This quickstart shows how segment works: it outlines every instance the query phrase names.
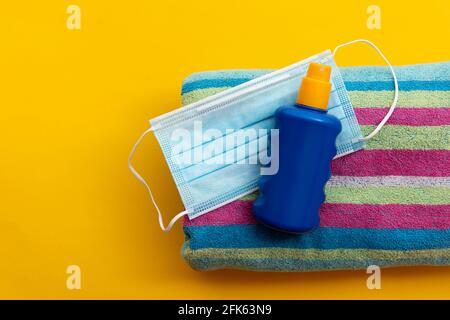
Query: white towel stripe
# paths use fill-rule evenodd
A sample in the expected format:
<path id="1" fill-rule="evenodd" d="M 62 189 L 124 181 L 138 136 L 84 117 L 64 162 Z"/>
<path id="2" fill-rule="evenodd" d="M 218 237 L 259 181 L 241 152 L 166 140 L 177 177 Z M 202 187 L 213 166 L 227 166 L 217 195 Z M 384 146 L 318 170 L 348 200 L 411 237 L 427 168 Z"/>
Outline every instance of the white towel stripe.
<path id="1" fill-rule="evenodd" d="M 327 186 L 351 187 L 386 186 L 420 187 L 450 187 L 450 177 L 427 177 L 405 176 L 384 176 L 366 177 L 344 176 L 332 176 L 330 180 L 328 181 Z"/>

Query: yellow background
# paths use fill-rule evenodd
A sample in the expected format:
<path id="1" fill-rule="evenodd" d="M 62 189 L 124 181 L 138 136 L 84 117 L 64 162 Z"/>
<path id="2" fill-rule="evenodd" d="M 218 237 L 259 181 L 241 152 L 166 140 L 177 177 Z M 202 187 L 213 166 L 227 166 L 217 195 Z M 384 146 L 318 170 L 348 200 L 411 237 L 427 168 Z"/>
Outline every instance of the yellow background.
<path id="1" fill-rule="evenodd" d="M 382 290 L 367 290 L 365 270 L 301 274 L 252 273 L 240 271 L 195 272 L 179 257 L 183 236 L 180 222 L 168 235 L 160 231 L 154 210 L 143 187 L 127 170 L 127 156 L 135 140 L 149 126 L 146 120 L 180 106 L 181 79 L 196 71 L 236 68 L 275 68 L 284 66 L 343 42 L 358 38 L 372 39 L 396 65 L 450 60 L 450 2 L 446 0 L 428 0 L 424 2 L 382 0 L 372 1 L 245 1 L 241 0 L 215 1 L 104 1 L 94 0 L 52 1 L 29 1 L 2 2 L 0 17 L 0 103 L 1 107 L 0 208 L 0 298 L 387 298 L 450 298 L 450 269 L 429 267 L 382 269 Z M 183 208 L 155 139 L 150 136 L 140 148 L 135 161 L 154 189 L 167 220 Z M 340 65 L 383 64 L 381 60 L 368 46 L 356 45 L 342 50 L 337 58 Z M 80 265 L 82 290 L 66 289 L 66 267 L 73 264 Z M 81 9 L 81 30 L 69 30 L 66 26 L 66 7 L 76 3 Z M 366 9 L 371 3 L 381 7 L 381 30 L 368 30 Z"/>

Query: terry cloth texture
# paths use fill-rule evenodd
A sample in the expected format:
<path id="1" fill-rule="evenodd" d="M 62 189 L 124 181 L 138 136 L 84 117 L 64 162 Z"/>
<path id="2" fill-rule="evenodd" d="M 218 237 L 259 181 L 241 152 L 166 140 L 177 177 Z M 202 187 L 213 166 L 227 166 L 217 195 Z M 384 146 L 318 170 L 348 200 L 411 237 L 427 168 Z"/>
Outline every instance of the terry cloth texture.
<path id="1" fill-rule="evenodd" d="M 194 269 L 203 270 L 234 268 L 264 271 L 304 271 L 365 268 L 373 264 L 381 266 L 426 265 L 450 265 L 450 62 L 396 67 L 400 91 L 398 106 L 388 122 L 377 136 L 368 142 L 366 149 L 332 161 L 332 177 L 326 187 L 326 201 L 320 209 L 320 228 L 302 235 L 289 235 L 273 231 L 256 223 L 252 216 L 251 207 L 257 194 L 251 194 L 191 221 L 187 217 L 183 224 L 186 238 L 181 254 Z M 383 67 L 350 67 L 341 69 L 349 95 L 364 134 L 369 134 L 387 112 L 393 97 L 393 82 L 388 69 Z M 182 91 L 183 104 L 188 104 L 268 72 L 267 70 L 205 72 L 193 74 L 184 81 Z"/>

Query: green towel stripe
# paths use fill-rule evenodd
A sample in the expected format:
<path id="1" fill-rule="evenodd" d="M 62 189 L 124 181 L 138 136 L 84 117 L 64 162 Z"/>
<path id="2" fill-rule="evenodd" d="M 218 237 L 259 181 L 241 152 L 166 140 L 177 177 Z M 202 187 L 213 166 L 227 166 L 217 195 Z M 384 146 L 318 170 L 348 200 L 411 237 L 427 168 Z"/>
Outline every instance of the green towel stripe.
<path id="1" fill-rule="evenodd" d="M 450 126 L 408 126 L 386 125 L 375 137 L 367 142 L 367 149 L 397 149 L 430 150 L 450 150 Z M 367 135 L 374 130 L 375 126 L 361 126 L 361 128 L 363 135 Z"/>
<path id="2" fill-rule="evenodd" d="M 334 187 L 326 186 L 325 189 L 327 203 L 339 203 L 362 204 L 419 204 L 440 205 L 450 203 L 450 195 L 449 188 L 443 187 L 362 187 Z M 249 201 L 255 200 L 257 196 L 257 192 L 240 198 L 240 200 Z"/>
<path id="3" fill-rule="evenodd" d="M 331 203 L 379 204 L 446 204 L 450 203 L 450 193 L 448 188 L 442 188 L 424 187 L 420 188 L 416 187 L 411 188 L 405 187 L 368 187 L 364 188 L 352 187 L 325 187 L 326 197 L 326 202 Z"/>
<path id="4" fill-rule="evenodd" d="M 256 200 L 256 198 L 259 192 L 257 191 L 255 191 L 255 192 L 244 196 L 240 198 L 239 199 L 239 200 L 246 201 L 252 201 Z"/>
<path id="5" fill-rule="evenodd" d="M 411 91 L 405 92 L 401 91 L 399 96 L 398 107 L 406 107 L 411 108 L 415 107 L 424 108 L 450 107 L 450 91 Z M 362 107 L 375 107 L 380 108 L 390 106 L 393 98 L 393 91 L 349 91 L 348 93 L 352 103 L 355 108 Z M 182 95 L 182 103 L 185 105 L 192 103 L 216 93 L 226 90 L 231 87 L 221 87 L 217 88 L 208 88 L 195 90 Z"/>
<path id="6" fill-rule="evenodd" d="M 423 91 L 419 90 L 417 91 L 401 91 L 399 95 L 398 106 L 401 107 L 416 107 L 425 108 L 446 107 L 450 107 L 450 91 Z M 394 93 L 393 91 L 349 91 L 349 96 L 352 104 L 355 108 L 360 107 L 387 107 L 391 105 Z"/>
<path id="7" fill-rule="evenodd" d="M 202 99 L 230 88 L 232 87 L 219 87 L 217 88 L 208 88 L 191 91 L 182 95 L 182 104 L 185 105 L 196 102 Z"/>
<path id="8" fill-rule="evenodd" d="M 361 260 L 374 259 L 394 261 L 398 259 L 422 259 L 431 258 L 435 259 L 444 258 L 450 258 L 450 249 L 414 250 L 380 250 L 358 249 L 336 249 L 332 250 L 312 249 L 276 248 L 254 248 L 250 249 L 244 248 L 213 248 L 194 250 L 190 249 L 188 244 L 183 251 L 183 256 L 189 259 L 203 258 L 220 259 L 294 259 L 333 260 L 338 259 Z"/>
<path id="9" fill-rule="evenodd" d="M 227 259 L 193 258 L 187 260 L 191 267 L 197 270 L 210 270 L 225 269 L 229 268 L 256 271 L 283 272 L 298 272 L 340 270 L 350 270 L 365 269 L 370 265 L 377 265 L 381 267 L 428 265 L 450 265 L 450 259 L 446 258 L 430 259 L 431 258 L 415 259 L 379 260 L 380 259 L 355 260 L 344 259 L 328 260 L 293 260 L 263 259 Z"/>

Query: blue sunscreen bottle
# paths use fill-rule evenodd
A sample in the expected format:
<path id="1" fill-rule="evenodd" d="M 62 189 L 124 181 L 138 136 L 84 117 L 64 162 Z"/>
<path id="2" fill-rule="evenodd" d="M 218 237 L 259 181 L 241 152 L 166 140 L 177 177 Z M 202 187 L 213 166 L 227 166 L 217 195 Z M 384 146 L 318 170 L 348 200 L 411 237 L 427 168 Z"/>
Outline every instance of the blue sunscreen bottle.
<path id="1" fill-rule="evenodd" d="M 278 108 L 275 115 L 279 137 L 279 169 L 274 175 L 261 176 L 259 183 L 260 194 L 253 205 L 253 213 L 257 221 L 276 230 L 292 233 L 300 233 L 308 231 L 319 226 L 319 208 L 325 199 L 324 188 L 331 175 L 330 164 L 337 151 L 335 144 L 336 138 L 341 130 L 341 123 L 336 117 L 327 113 L 327 107 L 331 88 L 330 77 L 332 67 L 315 63 L 311 63 L 308 68 L 307 75 L 303 78 L 295 105 L 285 106 Z M 272 154 L 272 161 L 278 155 Z"/>

